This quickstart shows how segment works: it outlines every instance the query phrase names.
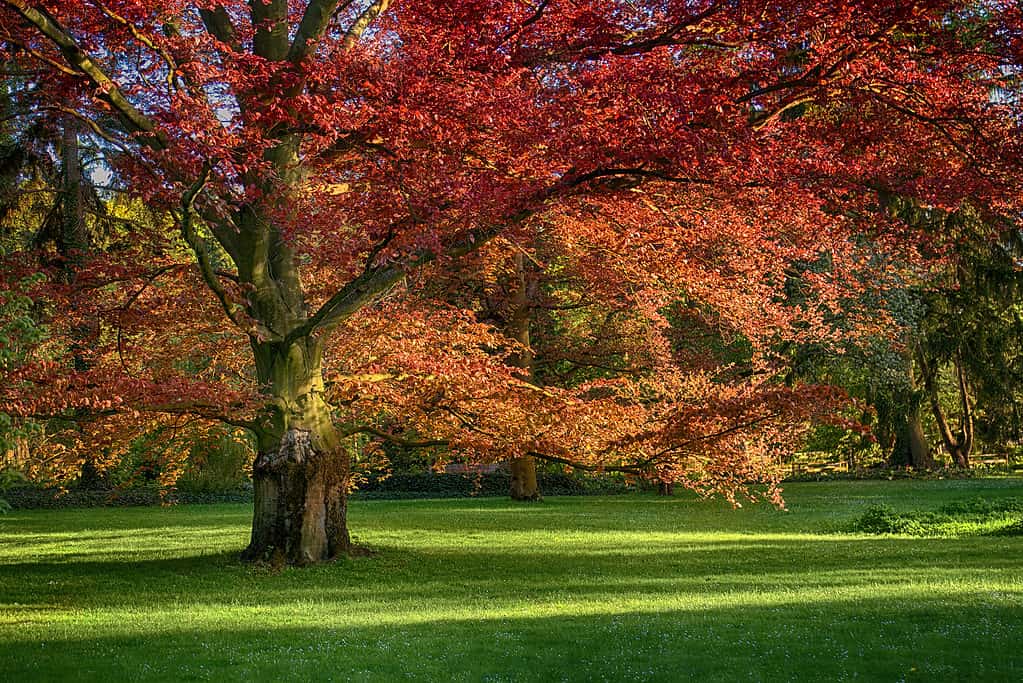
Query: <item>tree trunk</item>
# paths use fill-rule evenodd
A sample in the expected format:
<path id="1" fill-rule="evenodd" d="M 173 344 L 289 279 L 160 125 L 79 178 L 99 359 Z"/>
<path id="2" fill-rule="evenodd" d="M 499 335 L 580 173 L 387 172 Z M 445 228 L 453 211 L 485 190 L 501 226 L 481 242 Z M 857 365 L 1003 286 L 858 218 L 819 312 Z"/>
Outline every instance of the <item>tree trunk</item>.
<path id="1" fill-rule="evenodd" d="M 527 455 L 513 459 L 510 463 L 511 482 L 510 487 L 510 496 L 513 500 L 524 501 L 538 501 L 542 499 L 538 483 L 535 458 Z"/>
<path id="2" fill-rule="evenodd" d="M 83 252 L 89 247 L 85 224 L 83 182 L 78 135 L 80 125 L 76 119 L 68 118 L 63 123 L 62 148 L 63 184 L 60 196 L 60 209 L 61 223 L 57 239 L 59 252 L 64 260 L 63 273 L 68 281 L 73 281 L 77 270 L 81 267 Z"/>
<path id="3" fill-rule="evenodd" d="M 658 486 L 658 495 L 665 496 L 674 496 L 674 482 L 664 481 L 659 481 Z"/>
<path id="4" fill-rule="evenodd" d="M 322 398 L 321 345 L 317 340 L 305 338 L 283 348 L 278 344 L 259 344 L 254 347 L 260 377 L 266 379 L 272 393 L 272 402 L 259 435 L 259 451 L 253 467 L 254 509 L 251 542 L 243 554 L 244 559 L 282 564 L 306 565 L 334 558 L 351 549 L 346 516 L 346 497 L 350 464 L 348 455 L 332 422 L 330 408 Z"/>
<path id="5" fill-rule="evenodd" d="M 968 469 L 970 465 L 969 457 L 972 450 L 974 437 L 973 411 L 965 369 L 958 352 L 953 360 L 960 402 L 960 426 L 954 434 L 940 402 L 938 384 L 938 369 L 937 365 L 929 366 L 923 352 L 919 351 L 918 357 L 924 370 L 925 385 L 935 420 L 945 449 L 951 458 L 954 466 L 961 469 Z"/>
<path id="6" fill-rule="evenodd" d="M 522 369 L 525 381 L 535 382 L 534 365 L 534 355 L 531 347 L 530 326 L 532 312 L 530 302 L 534 285 L 528 276 L 524 254 L 518 250 L 514 256 L 515 276 L 511 298 L 512 312 L 507 333 L 523 347 L 509 360 L 517 367 Z M 511 483 L 509 495 L 513 500 L 524 501 L 537 501 L 542 500 L 536 468 L 536 461 L 534 457 L 526 455 L 513 459 L 510 464 Z"/>
<path id="7" fill-rule="evenodd" d="M 284 434 L 276 450 L 260 452 L 253 467 L 254 491 L 254 511 L 251 542 L 243 554 L 244 559 L 269 561 L 275 564 L 307 565 L 334 558 L 350 549 L 350 539 L 347 528 L 345 479 L 347 474 L 347 463 L 339 452 L 324 452 L 316 446 L 318 438 L 313 432 L 293 427 Z"/>
<path id="8" fill-rule="evenodd" d="M 900 426 L 889 460 L 891 466 L 908 466 L 917 469 L 926 469 L 935 466 L 931 451 L 922 423 L 919 412 L 919 406 L 917 405 L 908 410 L 903 423 Z"/>

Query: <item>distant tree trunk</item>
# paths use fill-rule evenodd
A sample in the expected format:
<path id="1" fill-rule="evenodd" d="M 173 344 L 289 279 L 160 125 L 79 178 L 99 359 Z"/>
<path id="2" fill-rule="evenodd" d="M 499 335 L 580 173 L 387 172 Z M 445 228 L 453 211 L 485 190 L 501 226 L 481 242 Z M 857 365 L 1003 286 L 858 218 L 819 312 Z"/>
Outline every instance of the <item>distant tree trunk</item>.
<path id="1" fill-rule="evenodd" d="M 908 389 L 905 395 L 897 403 L 905 408 L 904 415 L 895 416 L 896 430 L 894 442 L 889 459 L 890 466 L 907 466 L 917 469 L 927 469 L 933 467 L 934 463 L 927 437 L 923 429 L 920 413 L 920 406 L 924 393 L 916 385 L 914 362 L 911 351 L 907 350 L 904 357 Z"/>
<path id="2" fill-rule="evenodd" d="M 529 455 L 513 459 L 510 463 L 511 484 L 510 489 L 510 496 L 513 500 L 526 501 L 537 501 L 542 499 L 540 492 L 537 475 L 536 463 L 534 458 Z"/>
<path id="3" fill-rule="evenodd" d="M 901 424 L 892 449 L 889 460 L 892 466 L 908 466 L 917 469 L 924 469 L 933 467 L 934 463 L 927 438 L 923 428 L 918 406 L 910 409 L 905 416 L 905 421 Z"/>
<path id="4" fill-rule="evenodd" d="M 80 153 L 79 136 L 80 122 L 72 117 L 64 118 L 61 142 L 62 183 L 58 199 L 59 209 L 57 213 L 60 221 L 56 237 L 56 247 L 61 258 L 60 269 L 61 277 L 67 284 L 74 284 L 90 244 L 85 221 L 85 195 Z M 89 370 L 88 348 L 96 326 L 87 322 L 83 322 L 71 329 L 71 349 L 74 369 L 79 373 Z M 90 490 L 109 488 L 109 480 L 105 472 L 97 467 L 95 456 L 89 454 L 82 462 L 78 479 L 78 488 Z"/>
<path id="5" fill-rule="evenodd" d="M 63 124 L 62 150 L 63 182 L 59 199 L 61 222 L 58 239 L 58 250 L 64 261 L 63 268 L 65 275 L 70 281 L 82 264 L 82 256 L 88 246 L 85 222 L 83 182 L 78 135 L 79 131 L 79 121 L 69 117 Z"/>
<path id="6" fill-rule="evenodd" d="M 532 311 L 530 305 L 535 284 L 531 282 L 526 266 L 524 253 L 517 251 L 514 256 L 515 277 L 511 299 L 512 305 L 512 313 L 506 333 L 522 346 L 510 360 L 517 367 L 522 369 L 523 380 L 535 383 L 534 364 L 534 354 L 531 347 L 530 326 Z M 513 500 L 526 501 L 540 501 L 542 497 L 538 482 L 535 457 L 526 455 L 513 459 L 510 463 L 511 482 L 510 487 L 510 496 Z"/>
<path id="7" fill-rule="evenodd" d="M 665 496 L 674 496 L 674 482 L 664 481 L 660 481 L 658 485 L 658 495 Z"/>
<path id="8" fill-rule="evenodd" d="M 933 414 L 936 421 L 943 446 L 951 458 L 954 466 L 961 469 L 968 469 L 970 465 L 970 456 L 974 441 L 974 427 L 972 402 L 969 393 L 968 382 L 961 357 L 957 353 L 953 360 L 955 370 L 960 412 L 959 427 L 953 432 L 939 400 L 937 365 L 928 362 L 922 350 L 917 355 L 924 370 L 925 386 Z"/>

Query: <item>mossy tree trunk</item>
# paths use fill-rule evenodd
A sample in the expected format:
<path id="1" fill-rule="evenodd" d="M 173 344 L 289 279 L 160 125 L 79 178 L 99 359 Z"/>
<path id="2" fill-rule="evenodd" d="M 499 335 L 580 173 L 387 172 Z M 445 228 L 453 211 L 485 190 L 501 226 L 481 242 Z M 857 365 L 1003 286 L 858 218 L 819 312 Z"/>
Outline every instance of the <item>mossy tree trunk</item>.
<path id="1" fill-rule="evenodd" d="M 267 213 L 251 205 L 237 211 L 230 225 L 211 226 L 215 236 L 236 265 L 247 298 L 243 312 L 261 328 L 249 336 L 258 381 L 265 394 L 265 407 L 256 423 L 257 455 L 253 464 L 254 508 L 251 542 L 243 554 L 245 559 L 304 565 L 332 559 L 350 548 L 346 514 L 346 493 L 350 467 L 349 456 L 335 423 L 333 412 L 324 395 L 323 345 L 330 328 L 313 325 L 303 286 L 298 258 Z M 267 156 L 280 171 L 278 186 L 265 188 L 276 191 L 281 202 L 287 201 L 288 189 L 300 182 L 302 169 L 297 156 L 297 139 L 285 137 Z M 369 289 L 353 294 L 355 308 L 373 293 Z M 216 288 L 215 276 L 206 279 Z"/>
<path id="2" fill-rule="evenodd" d="M 894 433 L 889 456 L 889 464 L 894 467 L 911 467 L 917 469 L 927 469 L 935 466 L 928 439 L 923 427 L 920 411 L 926 393 L 917 386 L 916 377 L 917 373 L 911 348 L 907 348 L 903 356 L 907 384 L 902 392 L 897 393 L 893 398 L 892 404 L 897 409 L 890 419 Z"/>
<path id="3" fill-rule="evenodd" d="M 273 400 L 258 434 L 258 454 L 253 466 L 254 508 L 251 541 L 243 556 L 247 559 L 302 565 L 328 560 L 346 552 L 350 546 L 346 515 L 346 490 L 350 465 L 348 455 L 333 423 L 329 405 L 322 399 L 321 344 L 309 337 L 290 345 L 268 344 L 256 346 L 255 351 L 260 378 L 271 387 Z"/>

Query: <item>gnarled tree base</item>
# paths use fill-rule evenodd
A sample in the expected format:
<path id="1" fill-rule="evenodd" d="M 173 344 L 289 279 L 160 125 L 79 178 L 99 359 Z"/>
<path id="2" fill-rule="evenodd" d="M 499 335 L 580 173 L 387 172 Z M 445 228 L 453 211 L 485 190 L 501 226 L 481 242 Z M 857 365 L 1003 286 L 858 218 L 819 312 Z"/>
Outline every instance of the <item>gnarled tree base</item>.
<path id="1" fill-rule="evenodd" d="M 274 453 L 260 453 L 254 464 L 254 513 L 251 542 L 241 556 L 246 561 L 265 561 L 277 564 L 306 565 L 329 560 L 348 552 L 351 546 L 346 517 L 346 495 L 344 491 L 345 463 L 340 454 L 319 452 L 313 448 L 310 432 L 291 428 L 282 439 L 278 451 Z"/>

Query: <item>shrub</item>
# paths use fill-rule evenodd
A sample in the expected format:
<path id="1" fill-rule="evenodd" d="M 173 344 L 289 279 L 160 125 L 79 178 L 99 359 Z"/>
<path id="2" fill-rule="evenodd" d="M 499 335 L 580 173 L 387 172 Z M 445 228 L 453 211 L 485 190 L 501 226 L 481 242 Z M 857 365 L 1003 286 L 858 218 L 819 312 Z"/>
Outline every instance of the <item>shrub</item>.
<path id="1" fill-rule="evenodd" d="M 886 505 L 872 505 L 849 525 L 848 531 L 877 534 L 898 534 L 919 536 L 1008 535 L 1023 535 L 1023 501 L 1017 498 L 993 499 L 978 498 L 970 500 L 949 503 L 934 511 L 898 512 Z"/>
<path id="2" fill-rule="evenodd" d="M 879 534 L 897 534 L 920 535 L 924 534 L 926 530 L 921 521 L 910 514 L 899 513 L 886 505 L 872 505 L 853 523 L 852 530 L 866 533 Z"/>

